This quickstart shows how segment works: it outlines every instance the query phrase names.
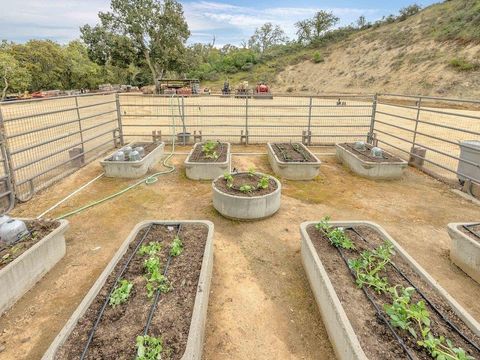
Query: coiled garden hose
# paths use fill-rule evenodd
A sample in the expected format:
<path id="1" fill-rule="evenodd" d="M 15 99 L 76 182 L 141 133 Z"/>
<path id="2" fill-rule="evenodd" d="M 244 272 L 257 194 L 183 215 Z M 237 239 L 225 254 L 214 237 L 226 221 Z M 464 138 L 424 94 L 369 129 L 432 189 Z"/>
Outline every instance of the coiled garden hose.
<path id="1" fill-rule="evenodd" d="M 172 116 L 172 149 L 169 155 L 163 160 L 162 165 L 167 168 L 167 170 L 158 172 L 148 176 L 125 188 L 115 193 L 71 211 L 56 218 L 58 220 L 63 219 L 75 215 L 88 209 L 103 203 L 126 193 L 127 192 L 144 183 L 150 185 L 157 182 L 159 176 L 171 173 L 176 169 L 174 165 L 168 163 L 174 154 L 175 148 L 176 126 L 172 100 L 174 95 L 172 95 L 169 100 Z M 37 217 L 40 218 L 65 201 L 74 194 L 78 192 L 79 188 L 77 190 L 55 205 Z M 102 174 L 86 184 L 89 184 L 104 175 Z"/>

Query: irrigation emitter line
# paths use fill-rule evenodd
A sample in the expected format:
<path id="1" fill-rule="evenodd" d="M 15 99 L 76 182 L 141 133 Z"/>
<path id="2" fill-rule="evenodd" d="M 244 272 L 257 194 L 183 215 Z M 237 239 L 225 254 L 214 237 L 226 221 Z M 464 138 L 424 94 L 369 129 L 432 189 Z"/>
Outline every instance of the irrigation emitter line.
<path id="1" fill-rule="evenodd" d="M 471 340 L 446 317 L 443 314 L 429 299 L 410 279 L 407 275 L 392 262 L 390 262 L 391 266 L 398 272 L 400 276 L 406 280 L 418 293 L 437 314 L 444 321 L 462 338 L 478 351 L 480 352 L 480 348 L 476 343 Z M 369 241 L 362 236 L 354 227 L 348 227 L 344 230 L 350 230 L 354 232 L 359 238 L 369 245 L 371 245 Z"/>
<path id="2" fill-rule="evenodd" d="M 480 239 L 480 233 L 477 232 L 471 229 L 471 227 L 478 226 L 480 225 L 480 223 L 474 223 L 476 224 L 464 225 L 463 224 L 463 228 L 476 237 Z"/>
<path id="3" fill-rule="evenodd" d="M 130 263 L 136 254 L 138 250 L 145 240 L 152 229 L 153 223 L 151 223 L 148 227 L 141 239 L 137 244 L 132 254 L 128 257 L 127 261 L 123 266 L 120 272 L 116 278 L 114 283 L 111 288 L 109 293 L 106 297 L 104 303 L 100 309 L 95 322 L 91 330 L 87 341 L 84 347 L 80 360 L 85 359 L 90 345 L 93 339 L 96 330 L 98 326 L 108 304 L 110 298 L 115 289 L 116 286 L 123 275 L 127 269 Z"/>
<path id="4" fill-rule="evenodd" d="M 374 300 L 373 299 L 365 287 L 362 286 L 361 288 L 364 294 L 374 307 L 378 317 L 385 323 L 407 356 L 410 360 L 414 360 L 414 357 L 407 346 L 390 323 L 385 317 Z M 354 272 L 349 265 L 348 261 L 342 251 L 339 247 L 335 247 L 339 253 L 342 259 L 349 270 L 350 273 L 355 281 L 355 283 L 357 279 Z M 328 240 L 328 234 L 322 229 L 323 234 L 324 234 Z"/>
<path id="5" fill-rule="evenodd" d="M 357 153 L 360 154 L 373 161 L 377 161 L 381 159 L 386 160 L 388 160 L 393 158 L 385 154 L 385 152 L 382 153 L 382 158 L 379 158 L 371 156 L 363 152 L 356 149 L 351 145 L 347 143 L 345 146 Z M 370 150 L 372 149 L 368 149 L 368 147 L 367 146 L 367 150 Z"/>
<path id="6" fill-rule="evenodd" d="M 158 304 L 159 299 L 161 294 L 160 288 L 159 287 L 156 291 L 155 297 L 151 308 L 148 316 L 146 326 L 145 326 L 143 335 L 146 336 L 148 333 L 148 331 L 156 309 Z M 169 267 L 173 257 L 172 256 L 170 252 L 169 255 L 163 274 L 166 277 Z M 178 224 L 178 228 L 176 236 L 177 237 L 179 236 L 182 226 L 182 224 Z"/>

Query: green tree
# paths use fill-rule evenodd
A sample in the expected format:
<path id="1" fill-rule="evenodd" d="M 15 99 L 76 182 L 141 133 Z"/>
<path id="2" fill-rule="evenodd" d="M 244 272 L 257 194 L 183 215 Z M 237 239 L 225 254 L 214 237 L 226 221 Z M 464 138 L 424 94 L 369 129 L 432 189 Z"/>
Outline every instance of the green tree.
<path id="1" fill-rule="evenodd" d="M 65 66 L 64 73 L 64 87 L 68 89 L 81 88 L 97 88 L 102 82 L 101 72 L 101 67 L 89 59 L 86 46 L 78 40 L 69 43 L 64 49 Z"/>
<path id="2" fill-rule="evenodd" d="M 323 37 L 325 33 L 333 27 L 340 20 L 332 13 L 321 10 L 316 13 L 313 18 L 300 21 L 295 24 L 297 31 L 298 41 L 301 43 L 310 43 L 319 41 Z"/>
<path id="3" fill-rule="evenodd" d="M 3 50 L 0 50 L 0 76 L 2 87 L 1 100 L 4 100 L 8 91 L 23 91 L 28 88 L 30 84 L 31 78 L 29 73 L 24 68 L 20 66 L 17 60 L 10 54 Z"/>
<path id="4" fill-rule="evenodd" d="M 142 58 L 143 64 L 147 66 L 158 91 L 160 90 L 159 82 L 167 71 L 178 71 L 185 67 L 184 57 L 185 53 L 185 43 L 190 35 L 181 4 L 174 0 L 111 0 L 111 12 L 99 12 L 100 24 L 93 28 L 87 25 L 81 28 L 82 38 L 90 48 L 91 53 L 98 54 L 106 54 L 101 58 L 105 61 L 112 52 L 111 45 L 117 41 L 123 41 L 128 50 L 128 54 L 135 54 Z M 119 58 L 125 58 L 120 53 Z"/>
<path id="5" fill-rule="evenodd" d="M 274 25 L 269 22 L 267 22 L 259 28 L 256 28 L 255 32 L 250 38 L 248 42 L 248 47 L 257 51 L 263 53 L 268 49 L 276 45 L 285 44 L 288 39 L 285 33 L 279 25 Z"/>

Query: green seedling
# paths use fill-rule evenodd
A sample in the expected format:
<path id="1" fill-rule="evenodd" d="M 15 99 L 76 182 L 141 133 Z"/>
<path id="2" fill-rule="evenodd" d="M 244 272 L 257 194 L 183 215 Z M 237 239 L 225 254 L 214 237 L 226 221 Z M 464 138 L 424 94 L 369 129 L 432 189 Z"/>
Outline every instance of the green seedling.
<path id="1" fill-rule="evenodd" d="M 145 277 L 147 281 L 146 287 L 147 291 L 147 295 L 149 298 L 153 297 L 153 294 L 158 290 L 163 293 L 170 292 L 171 286 L 166 276 L 162 275 L 160 267 L 161 267 L 160 260 L 157 256 L 150 256 L 144 263 L 144 267 L 146 271 Z"/>
<path id="2" fill-rule="evenodd" d="M 256 169 L 253 167 L 252 167 L 248 169 L 248 175 L 252 177 L 256 175 Z"/>
<path id="3" fill-rule="evenodd" d="M 349 250 L 355 249 L 353 242 L 348 237 L 343 229 L 338 228 L 334 228 L 329 224 L 330 218 L 329 216 L 325 216 L 320 222 L 315 225 L 315 228 L 325 234 L 333 246 L 345 249 L 351 249 Z"/>
<path id="4" fill-rule="evenodd" d="M 204 154 L 206 158 L 215 159 L 215 160 L 219 158 L 219 156 L 216 151 L 216 150 L 218 146 L 218 142 L 213 141 L 211 140 L 207 140 L 202 146 L 202 151 Z"/>
<path id="5" fill-rule="evenodd" d="M 170 251 L 170 255 L 175 257 L 180 255 L 182 253 L 183 249 L 183 244 L 180 238 L 177 235 L 173 241 L 171 245 Z"/>
<path id="6" fill-rule="evenodd" d="M 122 279 L 112 293 L 109 300 L 109 305 L 113 308 L 126 302 L 130 296 L 131 291 L 133 287 L 133 283 L 129 282 L 128 280 Z"/>
<path id="7" fill-rule="evenodd" d="M 227 185 L 230 189 L 233 185 L 233 177 L 230 173 L 226 172 L 225 172 L 223 176 L 224 178 L 227 182 Z"/>
<path id="8" fill-rule="evenodd" d="M 150 255 L 150 256 L 158 254 L 161 250 L 162 246 L 159 242 L 150 242 L 150 243 L 146 245 L 142 245 L 138 253 L 143 256 L 144 255 Z"/>
<path id="9" fill-rule="evenodd" d="M 250 185 L 245 184 L 245 185 L 240 186 L 239 190 L 244 193 L 246 193 L 250 192 L 254 190 L 254 187 Z"/>
<path id="10" fill-rule="evenodd" d="M 269 180 L 270 180 L 268 176 L 263 176 L 259 181 L 257 185 L 257 188 L 267 189 L 269 185 Z"/>
<path id="11" fill-rule="evenodd" d="M 161 360 L 162 356 L 163 348 L 163 342 L 162 338 L 151 337 L 147 335 L 143 336 L 138 336 L 136 339 L 136 345 L 137 351 L 136 360 Z"/>

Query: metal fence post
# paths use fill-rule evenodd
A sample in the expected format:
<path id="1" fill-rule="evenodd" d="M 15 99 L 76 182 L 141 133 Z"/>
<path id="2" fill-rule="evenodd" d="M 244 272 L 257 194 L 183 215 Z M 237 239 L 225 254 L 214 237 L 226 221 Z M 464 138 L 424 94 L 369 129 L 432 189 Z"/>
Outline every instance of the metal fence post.
<path id="1" fill-rule="evenodd" d="M 119 94 L 117 92 L 115 95 L 116 106 L 117 114 L 118 127 L 119 131 L 120 145 L 123 146 L 124 144 L 123 129 L 121 113 L 120 102 Z M 116 140 L 114 136 L 114 145 L 117 146 Z"/>
<path id="2" fill-rule="evenodd" d="M 15 178 L 14 173 L 12 169 L 12 164 L 11 155 L 8 146 L 7 138 L 5 130 L 3 115 L 2 111 L 2 107 L 0 105 L 0 144 L 3 157 L 4 169 L 6 178 L 5 179 L 5 183 L 7 192 L 9 192 L 9 206 L 5 209 L 5 213 L 9 212 L 15 205 L 16 192 L 15 189 Z"/>
<path id="3" fill-rule="evenodd" d="M 181 99 L 181 107 L 180 112 L 181 110 L 181 116 L 183 127 L 183 144 L 185 147 L 186 143 L 186 140 L 187 134 L 185 118 L 185 110 L 184 97 L 182 94 Z"/>
<path id="4" fill-rule="evenodd" d="M 372 110 L 371 119 L 370 128 L 369 132 L 367 136 L 367 142 L 371 144 L 372 144 L 374 139 L 375 123 L 376 111 L 378 98 L 378 94 L 376 93 L 373 98 L 372 106 Z"/>
<path id="5" fill-rule="evenodd" d="M 416 142 L 417 132 L 420 114 L 421 109 L 422 97 L 419 97 L 417 101 L 417 112 L 416 116 L 415 125 L 412 143 L 412 150 L 414 149 Z"/>
<path id="6" fill-rule="evenodd" d="M 309 103 L 308 120 L 307 139 L 307 143 L 309 147 L 311 144 L 311 125 L 312 111 L 312 107 L 313 99 L 311 96 L 309 99 Z"/>
<path id="7" fill-rule="evenodd" d="M 76 95 L 74 98 L 75 99 L 75 103 L 77 115 L 80 134 L 80 138 L 81 142 L 82 153 L 84 153 L 84 143 L 82 126 L 81 121 L 80 111 L 79 107 L 78 98 Z"/>
<path id="8" fill-rule="evenodd" d="M 249 143 L 249 136 L 248 119 L 248 98 L 248 94 L 246 94 L 245 99 L 246 99 L 245 106 L 245 143 L 247 146 Z"/>

